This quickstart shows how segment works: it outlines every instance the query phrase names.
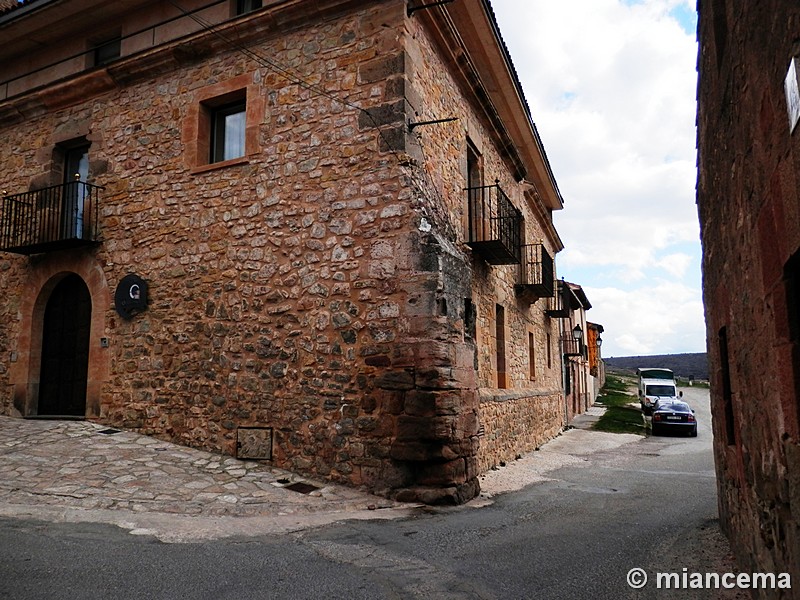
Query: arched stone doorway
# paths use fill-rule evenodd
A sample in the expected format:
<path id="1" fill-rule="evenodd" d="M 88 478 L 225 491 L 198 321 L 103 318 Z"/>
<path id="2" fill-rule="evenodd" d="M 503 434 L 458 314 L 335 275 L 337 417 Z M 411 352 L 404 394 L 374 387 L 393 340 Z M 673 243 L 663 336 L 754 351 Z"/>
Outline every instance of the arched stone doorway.
<path id="1" fill-rule="evenodd" d="M 42 324 L 41 364 L 39 382 L 38 415 L 75 416 L 86 416 L 86 407 L 92 303 L 88 287 L 78 275 L 69 274 L 56 284 L 47 301 Z"/>

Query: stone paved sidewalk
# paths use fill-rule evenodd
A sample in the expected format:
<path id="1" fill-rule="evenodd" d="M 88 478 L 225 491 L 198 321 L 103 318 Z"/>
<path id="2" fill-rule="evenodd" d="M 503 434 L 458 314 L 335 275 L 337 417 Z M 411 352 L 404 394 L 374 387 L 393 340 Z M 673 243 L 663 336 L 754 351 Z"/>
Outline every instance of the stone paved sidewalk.
<path id="1" fill-rule="evenodd" d="M 418 505 L 394 502 L 356 489 L 312 480 L 253 461 L 245 461 L 197 450 L 126 431 L 103 434 L 107 427 L 84 421 L 26 420 L 0 416 L 0 516 L 62 522 L 94 522 L 115 524 L 136 534 L 153 535 L 166 542 L 185 542 L 236 535 L 246 536 L 292 531 L 349 519 L 386 519 L 410 516 L 422 508 Z M 492 503 L 493 496 L 549 479 L 549 472 L 584 459 L 582 455 L 641 440 L 640 436 L 629 436 L 590 431 L 590 424 L 600 410 L 573 423 L 573 427 L 541 448 L 504 468 L 484 474 L 481 478 L 481 494 L 467 505 L 476 508 Z M 291 483 L 305 483 L 317 488 L 305 494 L 290 490 Z"/>
<path id="2" fill-rule="evenodd" d="M 0 416 L 0 514 L 14 513 L 9 507 L 64 509 L 88 511 L 117 511 L 132 514 L 156 513 L 200 517 L 221 517 L 298 516 L 322 513 L 348 518 L 354 512 L 407 506 L 350 488 L 311 480 L 252 461 L 246 461 L 184 447 L 130 432 L 102 433 L 107 427 L 84 421 L 25 420 Z M 316 488 L 308 493 L 293 492 L 287 485 L 302 481 Z"/>

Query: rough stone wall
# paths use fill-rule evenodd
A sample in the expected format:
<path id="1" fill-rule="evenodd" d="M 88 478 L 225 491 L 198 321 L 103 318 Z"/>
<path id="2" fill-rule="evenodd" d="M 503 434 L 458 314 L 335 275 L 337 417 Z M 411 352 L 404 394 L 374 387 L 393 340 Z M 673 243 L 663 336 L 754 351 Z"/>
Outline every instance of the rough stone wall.
<path id="1" fill-rule="evenodd" d="M 558 433 L 564 425 L 563 396 L 558 339 L 558 321 L 545 316 L 546 300 L 542 298 L 533 304 L 521 301 L 513 290 L 520 274 L 518 265 L 491 266 L 467 246 L 466 181 L 467 141 L 471 142 L 481 154 L 485 185 L 498 183 L 524 217 L 526 243 L 547 242 L 537 211 L 515 178 L 511 162 L 498 143 L 497 134 L 475 106 L 475 98 L 449 75 L 448 65 L 440 59 L 434 43 L 418 19 L 410 19 L 407 46 L 411 93 L 407 98 L 417 120 L 457 117 L 459 121 L 419 128 L 408 148 L 410 154 L 440 157 L 436 163 L 429 162 L 427 178 L 439 192 L 445 209 L 443 231 L 449 231 L 455 242 L 454 260 L 462 264 L 454 271 L 472 280 L 462 297 L 452 293 L 448 305 L 461 306 L 453 343 L 460 343 L 458 331 L 471 350 L 480 394 L 479 417 L 481 428 L 487 434 L 480 438 L 479 467 L 482 472 L 501 461 L 513 460 L 517 455 L 533 450 Z M 495 308 L 498 303 L 504 307 L 505 321 L 507 389 L 498 389 Z M 476 311 L 474 334 L 462 323 L 465 298 L 469 298 Z M 529 332 L 534 334 L 535 378 L 530 378 Z M 445 289 L 459 289 L 462 279 L 452 278 L 445 281 Z"/>
<path id="2" fill-rule="evenodd" d="M 505 394 L 493 391 L 482 394 L 480 407 L 481 419 L 484 428 L 482 432 L 478 464 L 481 474 L 504 463 L 509 463 L 524 454 L 536 449 L 559 434 L 563 427 L 564 410 L 563 395 L 558 393 L 535 395 L 529 391 L 519 393 L 509 392 Z"/>
<path id="3" fill-rule="evenodd" d="M 406 6 L 400 2 L 371 5 L 358 13 L 324 21 L 262 42 L 255 50 L 326 90 L 320 95 L 233 50 L 189 61 L 181 68 L 3 128 L 4 147 L 2 188 L 17 193 L 48 182 L 54 146 L 83 134 L 91 142 L 92 180 L 105 187 L 101 212 L 102 244 L 86 253 L 104 270 L 109 296 L 122 276 L 134 271 L 149 281 L 151 304 L 148 311 L 126 322 L 108 307 L 104 315 L 108 370 L 96 419 L 213 451 L 235 454 L 237 428 L 251 426 L 273 427 L 273 464 L 386 493 L 404 489 L 403 498 L 457 503 L 476 495 L 477 407 L 471 353 L 451 344 L 450 320 L 439 308 L 447 250 L 422 224 L 420 214 L 436 212 L 403 161 L 406 114 L 403 98 L 404 56 L 398 40 Z M 203 128 L 196 115 L 210 88 L 228 92 L 243 86 L 247 96 L 247 157 L 219 165 L 203 165 L 192 148 Z M 36 340 L 26 342 L 20 295 L 37 276 L 40 260 L 2 255 L 5 295 L 0 307 L 2 354 L 35 352 Z M 9 414 L 15 386 L 30 374 L 10 375 L 2 369 L 2 407 Z"/>
<path id="4" fill-rule="evenodd" d="M 788 0 L 771 0 L 759 3 L 712 2 L 700 4 L 699 37 L 698 137 L 699 167 L 697 198 L 702 231 L 704 282 L 715 452 L 721 521 L 728 534 L 743 572 L 789 572 L 795 583 L 800 577 L 800 424 L 798 414 L 800 363 L 797 296 L 792 298 L 787 285 L 792 257 L 797 260 L 800 242 L 800 129 L 790 133 L 783 84 L 792 58 L 800 55 L 800 6 Z M 760 597 L 799 598 L 797 591 L 760 591 Z"/>
<path id="5" fill-rule="evenodd" d="M 65 272 L 100 273 L 92 287 L 93 308 L 101 318 L 90 343 L 108 339 L 108 347 L 89 354 L 96 392 L 86 407 L 89 418 L 213 451 L 235 454 L 239 428 L 272 427 L 272 464 L 410 500 L 460 503 L 478 493 L 480 423 L 498 450 L 485 446 L 485 466 L 532 449 L 564 423 L 542 398 L 557 397 L 560 384 L 557 323 L 543 317 L 544 300 L 530 307 L 514 296 L 517 267 L 489 267 L 463 244 L 466 130 L 443 125 L 407 132 L 407 122 L 457 114 L 484 156 L 487 184 L 496 179 L 526 216 L 526 240 L 539 241 L 544 235 L 475 100 L 457 83 L 418 19 L 405 19 L 405 2 L 364 3 L 354 12 L 299 25 L 275 35 L 260 35 L 252 50 L 293 71 L 305 84 L 290 80 L 266 64 L 234 50 L 210 51 L 208 43 L 186 43 L 163 59 L 148 57 L 156 70 L 119 69 L 112 78 L 101 72 L 81 78 L 99 93 L 93 97 L 65 84 L 24 117 L 0 126 L 3 146 L 0 187 L 14 194 L 59 182 L 57 147 L 80 138 L 90 142 L 90 180 L 103 187 L 99 247 L 27 258 L 0 255 L 6 295 L 0 302 L 0 353 L 18 360 L 0 367 L 0 404 L 6 414 L 35 414 L 35 325 L 54 280 Z M 247 99 L 246 157 L 209 166 L 204 159 L 205 104 L 233 94 Z M 472 329 L 465 299 L 472 299 L 480 316 L 500 302 L 506 307 L 509 386 L 514 392 L 478 396 L 479 387 L 493 386 L 494 324 L 482 318 Z M 150 309 L 129 321 L 118 317 L 109 301 L 119 280 L 134 271 L 150 283 Z M 536 333 L 537 380 L 529 379 L 528 332 Z M 546 366 L 546 333 L 551 331 L 551 366 Z M 532 419 L 524 436 L 515 418 Z"/>

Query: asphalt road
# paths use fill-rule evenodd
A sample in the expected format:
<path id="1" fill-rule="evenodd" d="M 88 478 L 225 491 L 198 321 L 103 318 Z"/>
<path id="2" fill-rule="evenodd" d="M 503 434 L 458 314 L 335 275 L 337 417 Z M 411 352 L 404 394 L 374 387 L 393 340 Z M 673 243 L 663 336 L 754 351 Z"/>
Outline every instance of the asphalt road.
<path id="1" fill-rule="evenodd" d="M 423 509 L 410 518 L 392 521 L 352 521 L 290 534 L 217 540 L 198 543 L 168 544 L 103 524 L 59 524 L 0 518 L 0 598 L 29 599 L 250 599 L 360 598 L 369 599 L 505 599 L 718 598 L 708 591 L 656 590 L 652 584 L 637 592 L 628 585 L 625 577 L 632 568 L 643 568 L 653 581 L 657 572 L 719 572 L 726 549 L 716 526 L 716 499 L 707 390 L 685 389 L 685 399 L 695 407 L 700 425 L 698 438 L 660 436 L 591 455 L 549 474 L 551 480 L 497 497 L 491 506 Z"/>

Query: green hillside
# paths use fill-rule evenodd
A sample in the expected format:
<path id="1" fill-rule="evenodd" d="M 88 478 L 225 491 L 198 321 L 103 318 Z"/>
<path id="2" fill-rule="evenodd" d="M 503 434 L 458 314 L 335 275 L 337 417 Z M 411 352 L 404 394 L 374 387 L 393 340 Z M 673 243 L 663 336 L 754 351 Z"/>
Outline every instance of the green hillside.
<path id="1" fill-rule="evenodd" d="M 706 353 L 689 353 L 685 354 L 661 355 L 619 357 L 603 358 L 608 368 L 634 372 L 638 367 L 659 367 L 671 369 L 677 377 L 687 378 L 691 377 L 697 380 L 708 380 L 708 365 Z"/>

